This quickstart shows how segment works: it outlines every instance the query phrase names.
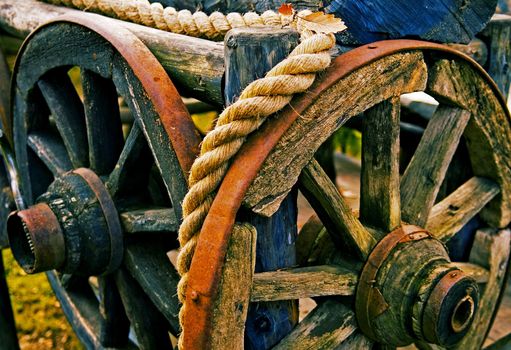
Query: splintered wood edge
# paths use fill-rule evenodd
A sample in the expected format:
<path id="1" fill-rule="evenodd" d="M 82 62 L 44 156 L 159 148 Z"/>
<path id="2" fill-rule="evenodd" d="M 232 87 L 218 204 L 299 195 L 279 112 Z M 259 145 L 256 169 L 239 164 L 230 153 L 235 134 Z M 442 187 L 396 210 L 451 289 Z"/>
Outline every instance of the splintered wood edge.
<path id="1" fill-rule="evenodd" d="M 378 60 L 350 74 L 325 91 L 295 122 L 286 132 L 264 163 L 257 177 L 250 187 L 244 201 L 245 206 L 249 207 L 258 214 L 270 216 L 276 211 L 297 180 L 303 167 L 312 159 L 314 154 L 319 147 L 333 132 L 350 118 L 389 98 L 406 93 L 425 90 L 427 78 L 427 69 L 422 52 L 418 51 L 404 53 L 394 54 Z"/>

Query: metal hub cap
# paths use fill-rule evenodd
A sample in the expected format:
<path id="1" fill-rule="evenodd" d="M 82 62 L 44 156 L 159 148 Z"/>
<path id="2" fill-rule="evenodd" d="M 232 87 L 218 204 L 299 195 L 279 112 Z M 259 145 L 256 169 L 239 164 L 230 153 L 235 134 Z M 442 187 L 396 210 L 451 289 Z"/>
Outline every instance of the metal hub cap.
<path id="1" fill-rule="evenodd" d="M 109 194 L 99 177 L 89 169 L 81 168 L 67 173 L 54 181 L 39 199 L 37 204 L 24 210 L 14 212 L 8 217 L 7 228 L 10 244 L 15 258 L 27 273 L 34 273 L 54 269 L 67 273 L 75 273 L 85 275 L 97 275 L 111 272 L 119 266 L 122 260 L 123 248 L 122 232 L 117 211 Z"/>

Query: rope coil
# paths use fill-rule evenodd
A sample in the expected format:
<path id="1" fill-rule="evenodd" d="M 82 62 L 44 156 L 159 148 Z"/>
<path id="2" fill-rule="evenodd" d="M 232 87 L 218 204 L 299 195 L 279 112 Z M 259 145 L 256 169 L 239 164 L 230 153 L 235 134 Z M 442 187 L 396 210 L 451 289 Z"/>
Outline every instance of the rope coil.
<path id="1" fill-rule="evenodd" d="M 179 229 L 180 252 L 178 256 L 177 269 L 181 277 L 178 287 L 178 296 L 183 305 L 180 311 L 181 325 L 186 305 L 185 295 L 189 271 L 201 228 L 211 206 L 217 190 L 229 167 L 230 161 L 237 153 L 249 135 L 263 124 L 267 117 L 279 111 L 290 102 L 294 94 L 305 92 L 313 83 L 317 73 L 327 68 L 332 60 L 329 51 L 335 44 L 334 34 L 315 34 L 304 27 L 302 18 L 311 12 L 302 10 L 296 18 L 279 14 L 272 11 L 267 11 L 260 15 L 250 12 L 243 15 L 236 13 L 222 14 L 216 11 L 210 15 L 200 12 L 191 13 L 187 10 L 178 11 L 171 7 L 164 8 L 160 3 L 150 3 L 146 0 L 44 0 L 57 5 L 63 5 L 96 12 L 120 19 L 180 34 L 217 40 L 232 28 L 245 27 L 281 27 L 293 25 L 301 34 L 301 42 L 288 57 L 274 67 L 262 78 L 254 81 L 243 90 L 238 100 L 223 111 L 218 118 L 215 128 L 206 135 L 201 145 L 200 154 L 192 166 L 189 176 L 189 190 L 183 201 L 183 221 Z"/>

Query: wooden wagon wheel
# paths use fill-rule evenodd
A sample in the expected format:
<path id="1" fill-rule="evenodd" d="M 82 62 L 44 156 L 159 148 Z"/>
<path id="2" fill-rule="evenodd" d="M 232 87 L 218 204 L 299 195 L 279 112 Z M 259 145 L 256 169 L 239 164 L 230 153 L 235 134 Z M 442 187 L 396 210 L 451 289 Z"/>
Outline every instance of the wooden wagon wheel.
<path id="1" fill-rule="evenodd" d="M 176 290 L 178 276 L 165 253 L 175 245 L 176 231 L 181 212 L 180 203 L 186 190 L 185 172 L 193 161 L 199 138 L 182 100 L 163 69 L 145 46 L 133 34 L 121 27 L 115 28 L 96 15 L 85 17 L 68 17 L 40 28 L 24 43 L 14 72 L 13 107 L 14 145 L 22 183 L 23 197 L 28 209 L 14 212 L 8 220 L 9 239 L 14 256 L 27 273 L 45 271 L 67 317 L 82 342 L 89 348 L 133 348 L 133 338 L 128 335 L 130 328 L 134 331 L 136 345 L 143 349 L 172 348 L 168 332 L 177 336 L 179 329 Z M 135 120 L 129 132 L 124 137 L 119 110 L 118 97 L 123 98 Z M 82 92 L 78 93 L 68 73 L 72 67 L 79 67 Z"/>
<path id="2" fill-rule="evenodd" d="M 467 58 L 440 45 L 402 40 L 377 43 L 355 49 L 337 58 L 318 84 L 250 138 L 234 161 L 220 188 L 202 230 L 189 274 L 184 329 L 184 344 L 189 348 L 213 348 L 232 338 L 243 343 L 243 327 L 219 321 L 217 315 L 230 315 L 237 320 L 250 302 L 271 301 L 316 297 L 317 307 L 273 348 L 282 349 L 371 348 L 375 342 L 393 347 L 414 343 L 424 349 L 438 348 L 477 349 L 482 347 L 504 289 L 510 250 L 510 231 L 505 228 L 511 220 L 511 142 L 510 115 L 495 85 L 483 70 Z M 255 239 L 245 233 L 228 242 L 235 215 L 242 202 L 260 214 L 272 215 L 296 183 L 320 218 L 307 222 L 298 236 L 296 251 L 299 268 L 253 274 L 254 255 L 245 257 Z M 341 125 L 363 111 L 364 115 L 360 213 L 353 213 L 326 174 L 312 158 L 316 150 Z M 399 167 L 399 137 L 400 95 L 423 90 L 441 102 L 428 125 L 413 158 L 401 174 Z M 480 224 L 465 251 L 469 261 L 452 262 L 445 245 L 477 215 Z M 466 179 L 455 174 L 450 166 L 455 150 L 465 146 L 471 163 L 465 165 L 470 176 Z M 444 199 L 438 194 L 446 176 L 458 182 Z M 230 333 L 213 328 L 219 324 L 230 329 Z M 233 274 L 232 266 L 245 271 Z"/>

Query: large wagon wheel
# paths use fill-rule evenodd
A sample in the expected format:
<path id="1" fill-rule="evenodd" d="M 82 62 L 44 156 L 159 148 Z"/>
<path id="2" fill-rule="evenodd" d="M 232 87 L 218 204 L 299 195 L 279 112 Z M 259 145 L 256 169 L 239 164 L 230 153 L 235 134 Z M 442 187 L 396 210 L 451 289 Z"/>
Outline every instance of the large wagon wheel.
<path id="1" fill-rule="evenodd" d="M 181 202 L 187 187 L 184 173 L 193 160 L 199 139 L 180 97 L 163 69 L 145 46 L 132 34 L 122 27 L 114 28 L 99 16 L 93 15 L 88 17 L 68 17 L 40 28 L 27 39 L 17 61 L 14 75 L 13 106 L 13 122 L 15 153 L 22 181 L 22 193 L 27 209 L 14 212 L 8 220 L 9 240 L 14 256 L 27 273 L 45 271 L 67 317 L 82 342 L 89 348 L 131 348 L 133 344 L 130 328 L 134 331 L 136 345 L 143 349 L 172 348 L 168 332 L 176 336 L 179 330 L 176 290 L 178 276 L 165 253 L 175 246 L 178 221 L 181 216 Z M 135 120 L 127 136 L 123 136 L 118 97 L 123 98 Z M 68 74 L 72 67 L 79 67 L 83 99 L 78 93 Z"/>
<path id="2" fill-rule="evenodd" d="M 497 87 L 479 66 L 467 58 L 440 45 L 411 41 L 390 41 L 360 47 L 337 58 L 317 85 L 254 135 L 242 149 L 226 175 L 201 232 L 189 275 L 184 326 L 184 343 L 190 348 L 213 348 L 224 341 L 243 341 L 243 327 L 219 321 L 216 315 L 230 315 L 238 321 L 249 302 L 285 300 L 319 296 L 316 308 L 273 348 L 280 349 L 326 349 L 371 348 L 375 342 L 392 347 L 413 343 L 422 348 L 478 349 L 482 346 L 503 293 L 510 250 L 510 231 L 505 228 L 511 220 L 511 118 Z M 295 184 L 299 187 L 320 218 L 308 221 L 298 235 L 296 251 L 302 267 L 252 275 L 255 256 L 247 259 L 246 252 L 254 243 L 249 234 L 237 234 L 235 241 L 229 239 L 236 212 L 242 203 L 270 216 Z M 326 174 L 312 157 L 321 144 L 343 123 L 364 111 L 360 212 L 353 213 Z M 413 158 L 400 175 L 399 165 L 399 138 L 400 94 L 424 90 L 441 103 L 428 125 Z M 471 237 L 462 252 L 469 259 L 453 263 L 445 246 L 459 232 L 468 230 Z M 460 175 L 450 163 L 456 150 L 464 147 L 470 161 Z M 438 195 L 447 178 L 451 189 L 444 198 Z M 478 230 L 470 229 L 466 224 L 476 217 L 479 221 Z M 245 269 L 245 273 L 233 273 L 232 266 Z M 230 332 L 213 328 L 218 324 L 230 328 Z"/>

